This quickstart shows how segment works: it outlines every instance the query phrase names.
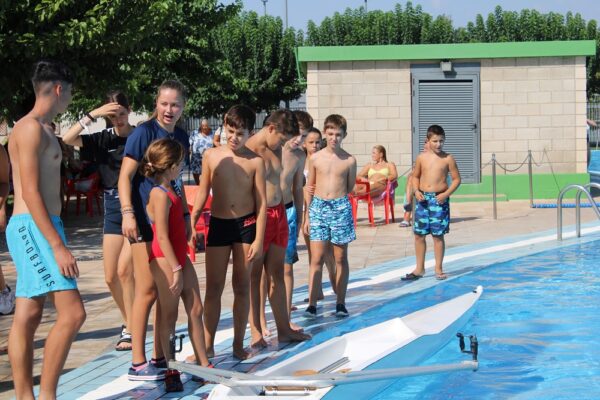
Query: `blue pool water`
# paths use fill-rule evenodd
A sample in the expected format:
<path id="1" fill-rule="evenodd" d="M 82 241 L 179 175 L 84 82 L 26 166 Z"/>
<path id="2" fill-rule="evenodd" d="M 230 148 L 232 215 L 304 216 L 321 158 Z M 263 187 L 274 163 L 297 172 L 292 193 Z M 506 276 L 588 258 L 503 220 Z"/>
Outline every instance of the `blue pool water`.
<path id="1" fill-rule="evenodd" d="M 344 324 L 344 330 L 350 331 L 414 311 L 461 294 L 479 285 L 484 286 L 484 293 L 476 307 L 476 312 L 462 331 L 467 334 L 477 333 L 480 343 L 480 369 L 476 372 L 466 372 L 399 379 L 377 394 L 375 400 L 419 399 L 600 399 L 600 246 L 600 240 L 552 250 L 492 265 L 454 280 L 448 281 L 422 292 L 403 297 L 367 313 L 352 324 Z M 451 342 L 425 364 L 457 362 L 469 358 L 459 352 L 457 342 Z"/>

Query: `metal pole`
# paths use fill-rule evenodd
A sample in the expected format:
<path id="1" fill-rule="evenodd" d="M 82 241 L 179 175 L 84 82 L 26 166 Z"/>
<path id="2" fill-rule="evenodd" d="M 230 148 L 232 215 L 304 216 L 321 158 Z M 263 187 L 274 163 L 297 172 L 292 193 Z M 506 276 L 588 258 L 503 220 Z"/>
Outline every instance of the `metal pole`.
<path id="1" fill-rule="evenodd" d="M 530 208 L 533 208 L 533 191 L 532 170 L 532 155 L 531 150 L 528 150 L 528 168 L 529 180 Z"/>
<path id="2" fill-rule="evenodd" d="M 496 162 L 495 153 L 493 153 L 492 156 L 492 182 L 493 210 L 493 217 L 495 221 L 497 218 L 497 211 L 496 190 Z"/>
<path id="3" fill-rule="evenodd" d="M 263 4 L 264 8 L 264 16 L 268 15 L 267 14 L 267 12 L 266 5 L 268 0 L 261 0 Z"/>
<path id="4" fill-rule="evenodd" d="M 287 30 L 288 26 L 288 2 L 289 1 L 285 0 L 285 27 Z"/>
<path id="5" fill-rule="evenodd" d="M 367 0 L 364 0 L 365 6 L 365 12 L 368 12 L 368 9 Z"/>

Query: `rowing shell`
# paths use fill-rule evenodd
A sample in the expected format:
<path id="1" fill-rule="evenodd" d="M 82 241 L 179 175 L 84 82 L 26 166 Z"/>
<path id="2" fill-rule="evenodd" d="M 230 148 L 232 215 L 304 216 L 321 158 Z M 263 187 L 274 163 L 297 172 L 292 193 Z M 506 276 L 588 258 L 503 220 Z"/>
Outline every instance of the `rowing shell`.
<path id="1" fill-rule="evenodd" d="M 210 394 L 209 400 L 234 399 L 260 399 L 270 395 L 282 400 L 301 399 L 307 400 L 320 399 L 329 394 L 337 398 L 366 399 L 379 392 L 400 377 L 464 370 L 477 370 L 477 361 L 464 361 L 460 363 L 419 367 L 415 366 L 433 355 L 449 342 L 472 315 L 475 304 L 484 290 L 479 285 L 475 290 L 452 299 L 415 312 L 400 318 L 396 318 L 334 338 L 289 358 L 266 369 L 252 374 L 205 368 L 178 362 L 170 363 L 172 367 L 219 383 Z"/>

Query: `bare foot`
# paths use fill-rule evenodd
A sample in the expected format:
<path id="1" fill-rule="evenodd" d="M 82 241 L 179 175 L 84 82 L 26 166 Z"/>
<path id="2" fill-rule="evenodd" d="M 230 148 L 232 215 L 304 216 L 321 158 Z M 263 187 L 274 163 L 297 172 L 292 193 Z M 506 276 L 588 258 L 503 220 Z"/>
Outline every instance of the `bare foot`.
<path id="1" fill-rule="evenodd" d="M 271 336 L 272 332 L 266 327 L 263 327 L 261 328 L 263 337 L 267 338 L 267 337 Z"/>
<path id="2" fill-rule="evenodd" d="M 290 329 L 287 333 L 282 333 L 278 334 L 278 341 L 279 343 L 290 342 L 299 342 L 311 339 L 311 336 L 302 332 L 298 332 Z"/>
<path id="3" fill-rule="evenodd" d="M 254 349 L 260 349 L 265 348 L 268 346 L 268 342 L 263 338 L 261 337 L 259 340 L 255 341 L 252 342 L 250 347 Z"/>
<path id="4" fill-rule="evenodd" d="M 246 351 L 242 346 L 242 348 L 238 348 L 234 347 L 232 352 L 234 357 L 242 361 L 247 359 L 251 357 L 252 355 L 251 353 Z"/>
<path id="5" fill-rule="evenodd" d="M 187 357 L 186 356 L 185 362 L 188 363 L 192 364 L 196 364 L 197 362 L 196 356 L 193 354 Z"/>
<path id="6" fill-rule="evenodd" d="M 448 276 L 444 273 L 442 272 L 436 272 L 436 279 L 439 280 L 443 280 L 447 279 Z"/>
<path id="7" fill-rule="evenodd" d="M 304 331 L 303 328 L 296 324 L 290 321 L 290 327 L 293 331 L 298 332 L 302 332 Z"/>
<path id="8" fill-rule="evenodd" d="M 214 347 L 208 347 L 207 346 L 206 351 L 207 358 L 211 358 L 215 357 Z"/>

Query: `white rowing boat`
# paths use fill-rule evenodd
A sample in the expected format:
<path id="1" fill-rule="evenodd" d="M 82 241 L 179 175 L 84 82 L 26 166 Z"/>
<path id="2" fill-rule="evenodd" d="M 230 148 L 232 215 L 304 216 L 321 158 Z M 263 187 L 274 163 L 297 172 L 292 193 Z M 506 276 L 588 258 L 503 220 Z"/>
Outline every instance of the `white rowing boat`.
<path id="1" fill-rule="evenodd" d="M 415 367 L 430 357 L 449 342 L 472 315 L 473 307 L 483 292 L 483 288 L 479 285 L 475 290 L 452 299 L 415 312 L 400 318 L 396 318 L 334 338 L 291 357 L 268 368 L 253 374 L 206 368 L 178 362 L 170 362 L 170 367 L 219 383 L 209 395 L 209 400 L 234 399 L 259 399 L 265 396 L 275 396 L 279 399 L 320 399 L 329 393 L 337 398 L 348 398 L 365 399 L 380 391 L 399 377 L 411 376 L 471 369 L 477 370 L 477 361 L 464 361 L 456 364 Z"/>

